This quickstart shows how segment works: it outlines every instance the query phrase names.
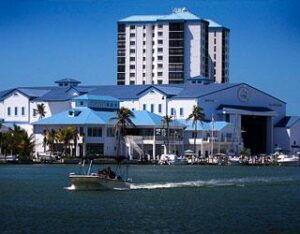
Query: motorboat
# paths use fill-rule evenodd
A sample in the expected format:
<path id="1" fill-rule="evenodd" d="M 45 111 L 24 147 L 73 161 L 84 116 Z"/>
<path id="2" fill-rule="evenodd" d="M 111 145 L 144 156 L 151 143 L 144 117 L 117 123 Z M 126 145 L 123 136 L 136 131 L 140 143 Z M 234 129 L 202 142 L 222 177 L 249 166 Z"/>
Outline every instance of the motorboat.
<path id="1" fill-rule="evenodd" d="M 278 165 L 282 166 L 286 166 L 290 165 L 294 166 L 299 165 L 299 156 L 292 155 L 280 154 L 278 156 L 277 154 L 276 160 Z"/>
<path id="2" fill-rule="evenodd" d="M 100 170 L 96 173 L 91 173 L 92 161 L 91 162 L 88 171 L 86 174 L 81 174 L 71 173 L 70 172 L 69 177 L 71 184 L 72 185 L 68 188 L 71 190 L 122 190 L 129 189 L 130 187 L 130 183 L 126 181 L 119 175 L 118 175 L 108 167 L 107 169 Z"/>
<path id="3" fill-rule="evenodd" d="M 229 165 L 238 165 L 242 162 L 241 161 L 239 156 L 230 156 L 228 159 L 228 160 Z"/>
<path id="4" fill-rule="evenodd" d="M 187 158 L 186 160 L 184 157 L 177 157 L 177 155 L 173 154 L 162 154 L 159 161 L 158 162 L 159 165 L 184 165 L 188 164 Z"/>

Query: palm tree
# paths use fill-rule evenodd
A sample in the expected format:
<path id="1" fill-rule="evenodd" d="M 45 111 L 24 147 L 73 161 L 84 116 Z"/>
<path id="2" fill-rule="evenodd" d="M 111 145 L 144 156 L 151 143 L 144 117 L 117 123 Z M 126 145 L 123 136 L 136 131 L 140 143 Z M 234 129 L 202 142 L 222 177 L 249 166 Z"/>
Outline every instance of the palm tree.
<path id="1" fill-rule="evenodd" d="M 129 109 L 125 107 L 121 107 L 118 111 L 117 109 L 117 115 L 114 117 L 110 118 L 110 120 L 112 120 L 116 121 L 115 126 L 114 124 L 115 134 L 117 136 L 118 140 L 116 155 L 116 158 L 119 158 L 120 156 L 121 141 L 121 137 L 124 137 L 126 134 L 126 128 L 129 126 L 135 126 L 132 121 L 131 118 L 134 118 L 135 116 L 133 112 Z"/>
<path id="2" fill-rule="evenodd" d="M 61 129 L 57 132 L 56 137 L 59 142 L 63 143 L 64 147 L 62 154 L 62 156 L 66 156 L 68 154 L 67 151 L 69 147 L 72 140 L 74 140 L 75 136 L 79 135 L 77 133 L 76 127 L 69 126 Z"/>
<path id="3" fill-rule="evenodd" d="M 30 137 L 26 131 L 24 131 L 21 133 L 21 137 L 20 140 L 18 144 L 18 153 L 21 161 L 28 161 L 32 160 L 32 154 L 33 156 L 35 142 L 34 139 L 34 135 L 32 134 L 31 133 Z"/>
<path id="4" fill-rule="evenodd" d="M 197 131 L 197 124 L 199 120 L 202 125 L 202 122 L 205 118 L 205 114 L 203 112 L 203 108 L 202 108 L 199 106 L 194 106 L 192 112 L 188 117 L 186 120 L 192 120 L 192 125 L 194 128 L 194 153 L 196 156 L 196 147 Z"/>
<path id="5" fill-rule="evenodd" d="M 45 131 L 46 145 L 48 145 L 51 153 L 55 152 L 54 151 L 54 149 L 56 138 L 56 131 L 54 129 L 48 130 L 50 129 L 46 129 Z"/>
<path id="6" fill-rule="evenodd" d="M 37 104 L 37 112 L 39 115 L 39 119 L 40 119 L 44 118 L 46 114 L 45 107 L 44 103 L 40 103 L 42 104 Z"/>
<path id="7" fill-rule="evenodd" d="M 171 153 L 169 152 L 170 148 L 169 137 L 170 133 L 169 129 L 170 123 L 172 120 L 172 116 L 166 115 L 164 116 L 163 117 L 163 123 L 166 127 L 167 132 L 166 133 L 166 149 L 167 153 Z"/>

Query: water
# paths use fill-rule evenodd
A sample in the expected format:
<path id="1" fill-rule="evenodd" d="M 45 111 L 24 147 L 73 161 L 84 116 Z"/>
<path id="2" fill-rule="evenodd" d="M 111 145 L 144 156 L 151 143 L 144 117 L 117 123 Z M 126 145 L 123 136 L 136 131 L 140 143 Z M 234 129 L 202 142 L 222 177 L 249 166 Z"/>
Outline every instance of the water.
<path id="1" fill-rule="evenodd" d="M 197 166 L 130 166 L 130 176 L 134 183 L 128 191 L 69 191 L 63 188 L 69 186 L 68 175 L 70 171 L 78 171 L 77 165 L 0 165 L 0 233 L 82 233 L 86 232 L 101 233 L 300 233 L 300 167 L 239 167 Z"/>

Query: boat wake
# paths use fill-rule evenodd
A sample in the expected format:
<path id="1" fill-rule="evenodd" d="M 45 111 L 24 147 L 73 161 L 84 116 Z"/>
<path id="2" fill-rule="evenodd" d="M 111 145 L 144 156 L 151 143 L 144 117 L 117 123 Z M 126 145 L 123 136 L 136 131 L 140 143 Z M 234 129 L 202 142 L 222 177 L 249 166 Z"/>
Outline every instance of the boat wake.
<path id="1" fill-rule="evenodd" d="M 144 183 L 136 184 L 134 183 L 130 184 L 130 189 L 133 190 L 145 189 L 148 190 L 159 189 L 182 188 L 187 188 L 192 187 L 190 188 L 205 187 L 243 187 L 249 185 L 271 185 L 291 183 L 297 182 L 300 183 L 300 177 L 296 178 L 288 177 L 248 177 L 244 178 L 234 178 L 222 179 L 200 180 L 194 181 L 176 182 L 154 183 Z"/>

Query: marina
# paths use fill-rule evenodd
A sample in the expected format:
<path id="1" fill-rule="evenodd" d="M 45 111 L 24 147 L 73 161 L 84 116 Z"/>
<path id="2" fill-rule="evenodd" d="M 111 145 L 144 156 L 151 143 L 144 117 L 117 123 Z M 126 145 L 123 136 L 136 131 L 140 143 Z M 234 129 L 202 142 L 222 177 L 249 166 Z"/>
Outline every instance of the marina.
<path id="1" fill-rule="evenodd" d="M 300 229 L 300 209 L 298 205 L 300 201 L 300 167 L 249 167 L 233 166 L 229 167 L 203 166 L 171 166 L 145 165 L 130 165 L 129 176 L 133 181 L 130 190 L 116 191 L 70 191 L 64 188 L 69 185 L 68 175 L 81 169 L 76 165 L 0 165 L 0 171 L 1 200 L 0 209 L 2 213 L 1 224 L 1 232 L 6 233 L 46 233 L 56 233 L 62 230 L 72 233 L 85 231 L 90 232 L 97 232 L 101 230 L 107 233 L 151 233 L 155 232 L 180 233 L 188 231 L 192 233 L 201 232 L 244 233 L 247 226 L 247 233 L 289 233 Z M 99 167 L 95 165 L 95 171 Z"/>

